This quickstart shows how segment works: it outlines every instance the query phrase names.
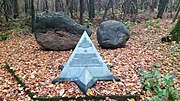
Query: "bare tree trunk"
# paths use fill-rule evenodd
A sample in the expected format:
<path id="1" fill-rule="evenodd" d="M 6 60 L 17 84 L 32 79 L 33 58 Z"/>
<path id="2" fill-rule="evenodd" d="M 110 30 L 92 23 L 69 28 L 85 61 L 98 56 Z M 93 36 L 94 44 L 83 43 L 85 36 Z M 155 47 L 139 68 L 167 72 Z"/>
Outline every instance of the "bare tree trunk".
<path id="1" fill-rule="evenodd" d="M 55 0 L 51 0 L 52 4 L 52 7 L 50 7 L 52 12 L 55 12 L 55 7 L 54 9 L 55 5 Z"/>
<path id="2" fill-rule="evenodd" d="M 40 11 L 45 11 L 45 6 L 44 1 L 40 1 Z"/>
<path id="3" fill-rule="evenodd" d="M 80 15 L 80 24 L 83 25 L 83 19 L 84 7 L 83 6 L 84 0 L 80 0 L 80 9 L 79 7 Z"/>
<path id="4" fill-rule="evenodd" d="M 109 10 L 111 2 L 111 0 L 109 0 L 106 5 L 105 11 L 103 16 L 102 20 L 103 22 L 105 18 L 108 10 Z"/>
<path id="5" fill-rule="evenodd" d="M 144 8 L 144 4 L 145 0 L 141 0 L 140 5 L 140 9 L 143 10 Z"/>
<path id="6" fill-rule="evenodd" d="M 179 1 L 180 0 L 176 0 L 174 4 L 174 7 L 175 11 L 178 11 Z"/>
<path id="7" fill-rule="evenodd" d="M 151 3 L 147 1 L 147 3 L 149 6 L 152 12 L 154 12 L 154 8 L 153 5 L 149 4 Z"/>
<path id="8" fill-rule="evenodd" d="M 8 16 L 8 9 L 7 0 L 3 0 L 3 3 L 4 15 L 7 23 L 9 21 Z"/>
<path id="9" fill-rule="evenodd" d="M 31 14 L 30 9 L 31 11 L 31 0 L 28 0 L 28 4 L 29 14 Z"/>
<path id="10" fill-rule="evenodd" d="M 113 14 L 112 19 L 115 19 L 114 8 L 114 4 L 112 0 L 110 0 L 111 4 L 112 14 L 112 16 Z"/>
<path id="11" fill-rule="evenodd" d="M 13 0 L 13 17 L 16 19 L 17 18 L 19 14 L 18 9 L 18 4 L 17 0 Z"/>
<path id="12" fill-rule="evenodd" d="M 143 5 L 145 11 L 149 10 L 148 9 L 149 4 L 148 3 L 146 0 Z"/>
<path id="13" fill-rule="evenodd" d="M 170 0 L 169 3 L 169 11 L 168 11 L 170 14 L 170 18 L 173 18 L 173 0 Z"/>
<path id="14" fill-rule="evenodd" d="M 28 9 L 28 4 L 29 6 L 28 1 L 29 0 L 24 0 L 25 6 L 25 13 L 27 13 Z"/>
<path id="15" fill-rule="evenodd" d="M 59 10 L 59 0 L 55 0 L 55 11 L 58 12 Z"/>
<path id="16" fill-rule="evenodd" d="M 74 6 L 74 0 L 71 0 L 70 9 L 69 7 L 71 18 L 74 18 L 73 10 Z"/>
<path id="17" fill-rule="evenodd" d="M 174 18 L 172 22 L 173 24 L 175 22 L 180 11 L 180 5 L 178 7 L 178 9 Z M 178 4 L 180 4 L 180 1 L 179 2 Z"/>
<path id="18" fill-rule="evenodd" d="M 59 11 L 63 11 L 63 12 L 67 11 L 65 7 L 64 8 L 64 4 L 62 0 L 58 2 L 60 3 L 58 4 L 59 6 Z"/>
<path id="19" fill-rule="evenodd" d="M 89 15 L 90 6 L 89 1 L 90 0 L 86 0 L 87 10 Z M 90 18 L 90 17 L 89 16 L 89 18 Z"/>
<path id="20" fill-rule="evenodd" d="M 74 15 L 77 16 L 78 16 L 79 7 L 78 3 L 79 5 L 79 0 L 75 0 L 74 3 Z"/>
<path id="21" fill-rule="evenodd" d="M 94 5 L 95 7 L 94 3 L 95 4 L 94 0 L 89 0 L 89 2 L 87 6 L 88 6 L 89 18 L 91 21 L 91 23 L 93 19 L 95 16 L 95 10 Z M 88 3 L 88 0 L 87 1 Z"/>
<path id="22" fill-rule="evenodd" d="M 158 14 L 156 18 L 162 18 L 163 12 L 164 14 L 165 9 L 168 4 L 169 0 L 161 0 L 159 1 L 158 10 Z"/>
<path id="23" fill-rule="evenodd" d="M 137 13 L 137 0 L 127 0 L 123 3 L 122 7 L 123 7 L 124 14 L 133 14 Z"/>
<path id="24" fill-rule="evenodd" d="M 31 23 L 32 30 L 32 34 L 34 31 L 34 27 L 33 23 L 35 19 L 34 8 L 34 0 L 31 0 L 31 10 L 32 22 L 31 20 L 32 24 Z"/>
<path id="25" fill-rule="evenodd" d="M 134 4 L 134 5 L 137 10 L 137 3 L 138 5 L 137 0 L 131 0 Z"/>
<path id="26" fill-rule="evenodd" d="M 66 0 L 66 6 L 65 7 L 66 9 L 65 12 L 66 10 L 68 15 L 69 11 L 70 5 L 69 1 L 71 0 Z"/>
<path id="27" fill-rule="evenodd" d="M 39 0 L 37 0 L 37 5 L 36 3 L 37 7 L 37 12 L 39 9 Z"/>
<path id="28" fill-rule="evenodd" d="M 47 14 L 48 11 L 48 0 L 45 0 L 45 10 Z"/>
<path id="29" fill-rule="evenodd" d="M 127 14 L 131 16 L 132 19 L 133 17 L 133 20 L 136 20 L 136 17 L 138 13 L 137 2 L 137 0 L 127 0 L 123 3 L 122 7 L 124 14 L 124 18 L 125 18 Z M 145 3 L 144 1 L 143 4 Z"/>
<path id="30" fill-rule="evenodd" d="M 101 0 L 96 1 L 98 2 L 98 13 L 100 13 L 102 7 Z"/>
<path id="31" fill-rule="evenodd" d="M 157 8 L 158 0 L 153 0 L 152 2 L 152 6 L 154 9 Z"/>
<path id="32" fill-rule="evenodd" d="M 73 13 L 74 4 L 74 0 L 66 0 L 66 5 L 67 11 L 66 9 L 68 16 L 70 12 L 71 19 L 72 18 L 74 18 L 74 13 L 73 15 L 74 11 Z"/>

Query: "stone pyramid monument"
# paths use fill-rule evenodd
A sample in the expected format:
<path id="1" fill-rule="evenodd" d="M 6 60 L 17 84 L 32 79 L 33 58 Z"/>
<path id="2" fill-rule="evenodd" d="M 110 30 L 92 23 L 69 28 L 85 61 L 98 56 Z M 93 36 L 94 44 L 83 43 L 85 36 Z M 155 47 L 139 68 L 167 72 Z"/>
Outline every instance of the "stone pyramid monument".
<path id="1" fill-rule="evenodd" d="M 91 40 L 86 32 L 84 32 L 74 50 L 72 54 L 66 64 L 65 64 L 63 69 L 59 76 L 60 77 L 58 77 L 52 81 L 53 84 L 57 82 L 66 80 L 67 81 L 71 81 L 75 82 L 78 86 L 83 92 L 85 95 L 87 91 L 87 90 L 95 84 L 97 80 L 115 80 L 120 81 L 120 80 L 112 75 L 108 69 L 108 68 L 104 62 L 93 44 Z"/>

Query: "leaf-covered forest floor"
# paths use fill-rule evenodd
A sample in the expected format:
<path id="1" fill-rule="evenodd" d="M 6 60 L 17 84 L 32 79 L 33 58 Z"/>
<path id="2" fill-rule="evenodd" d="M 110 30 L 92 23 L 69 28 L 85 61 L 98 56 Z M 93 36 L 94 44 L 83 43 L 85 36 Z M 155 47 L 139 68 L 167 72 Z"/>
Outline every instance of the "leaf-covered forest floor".
<path id="1" fill-rule="evenodd" d="M 109 69 L 113 75 L 119 78 L 123 82 L 109 81 L 97 81 L 96 85 L 89 90 L 88 89 L 88 94 L 94 96 L 99 94 L 102 95 L 112 94 L 115 95 L 136 94 L 134 93 L 140 94 L 141 90 L 140 75 L 140 70 L 145 69 L 149 70 L 153 66 L 161 67 L 160 68 L 161 73 L 174 74 L 174 81 L 176 85 L 176 89 L 180 94 L 180 45 L 174 42 L 166 43 L 162 43 L 161 40 L 162 37 L 169 34 L 174 24 L 171 24 L 171 20 L 167 19 L 162 19 L 160 22 L 152 26 L 147 25 L 144 23 L 137 24 L 133 23 L 129 23 L 129 29 L 131 33 L 131 36 L 127 43 L 125 48 L 111 49 L 102 49 L 98 44 L 96 38 L 96 34 L 97 27 L 93 29 L 93 33 L 91 38 L 98 51 L 107 65 L 112 65 L 113 67 Z M 26 85 L 29 86 L 30 90 L 35 93 L 39 96 L 46 96 L 50 97 L 55 96 L 67 96 L 69 97 L 74 96 L 78 97 L 83 95 L 82 93 L 76 84 L 72 82 L 68 82 L 53 84 L 51 84 L 52 80 L 56 78 L 61 72 L 57 67 L 66 63 L 72 52 L 73 51 L 45 51 L 41 50 L 32 34 L 11 33 L 8 39 L 4 41 L 0 41 L 0 100 L 4 99 L 9 100 L 31 100 L 24 91 L 16 81 L 11 75 L 5 67 L 5 63 L 3 62 L 8 62 L 16 72 L 17 75 L 22 78 Z"/>

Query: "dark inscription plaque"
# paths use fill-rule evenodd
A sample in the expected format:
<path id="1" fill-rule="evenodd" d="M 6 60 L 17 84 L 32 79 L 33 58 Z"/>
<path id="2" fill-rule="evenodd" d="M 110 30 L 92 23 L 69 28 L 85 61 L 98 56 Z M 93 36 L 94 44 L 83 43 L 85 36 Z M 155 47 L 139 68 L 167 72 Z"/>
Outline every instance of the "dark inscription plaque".
<path id="1" fill-rule="evenodd" d="M 94 53 L 89 53 L 83 54 L 77 53 L 79 54 L 75 54 L 74 57 L 69 64 L 71 67 L 101 67 L 102 65 L 102 64 L 99 60 L 96 54 Z"/>

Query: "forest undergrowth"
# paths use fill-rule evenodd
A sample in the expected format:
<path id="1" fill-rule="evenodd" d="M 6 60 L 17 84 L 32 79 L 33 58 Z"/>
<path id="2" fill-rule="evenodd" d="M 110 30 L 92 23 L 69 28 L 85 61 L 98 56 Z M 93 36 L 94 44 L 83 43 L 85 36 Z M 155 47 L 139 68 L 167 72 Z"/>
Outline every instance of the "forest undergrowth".
<path id="1" fill-rule="evenodd" d="M 93 34 L 92 34 L 91 38 L 95 46 L 103 59 L 107 65 L 111 65 L 113 67 L 109 69 L 113 75 L 119 78 L 122 82 L 110 81 L 97 81 L 95 86 L 88 90 L 87 95 L 93 95 L 91 96 L 102 95 L 106 95 L 110 94 L 115 95 L 136 94 L 140 94 L 141 99 L 147 99 L 155 95 L 149 90 L 143 88 L 141 81 L 141 71 L 144 70 L 149 71 L 153 69 L 158 70 L 162 74 L 167 74 L 172 75 L 173 80 L 174 84 L 173 87 L 180 95 L 180 45 L 175 42 L 161 42 L 161 38 L 169 34 L 174 26 L 174 24 L 171 24 L 171 19 L 163 19 L 156 22 L 150 23 L 154 21 L 150 20 L 145 22 L 139 23 L 125 22 L 129 26 L 130 34 L 131 32 L 130 38 L 127 42 L 125 48 L 111 49 L 102 49 L 99 45 L 96 38 L 96 33 L 97 27 L 92 29 Z M 83 96 L 83 94 L 75 83 L 71 82 L 66 82 L 54 84 L 50 82 L 59 75 L 61 71 L 58 69 L 59 65 L 64 65 L 70 56 L 73 50 L 67 51 L 45 51 L 41 50 L 35 40 L 33 34 L 28 33 L 24 34 L 24 31 L 12 31 L 8 36 L 6 40 L 1 39 L 0 44 L 0 70 L 0 99 L 11 100 L 30 100 L 30 97 L 25 93 L 23 89 L 16 81 L 13 77 L 8 71 L 5 66 L 5 62 L 9 63 L 16 72 L 16 74 L 22 79 L 32 92 L 39 96 L 45 96 L 49 97 L 58 96 L 68 97 L 77 96 L 75 97 Z M 4 34 L 3 30 L 0 35 Z"/>

